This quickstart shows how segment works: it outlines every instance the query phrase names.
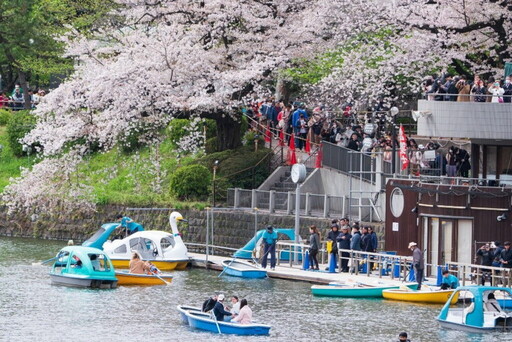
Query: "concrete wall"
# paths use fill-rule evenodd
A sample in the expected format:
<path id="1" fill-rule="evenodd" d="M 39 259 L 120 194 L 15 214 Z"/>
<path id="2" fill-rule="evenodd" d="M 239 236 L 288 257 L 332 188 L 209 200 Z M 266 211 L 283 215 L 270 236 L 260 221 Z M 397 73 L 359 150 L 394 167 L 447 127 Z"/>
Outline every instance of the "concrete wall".
<path id="1" fill-rule="evenodd" d="M 490 103 L 436 101 L 418 100 L 418 111 L 430 111 L 433 114 L 418 118 L 418 135 L 430 137 L 462 138 L 490 140 L 511 140 L 512 122 L 512 105 L 505 103 Z"/>
<path id="2" fill-rule="evenodd" d="M 112 222 L 112 218 L 118 213 L 122 213 L 143 224 L 146 229 L 170 231 L 168 216 L 171 211 L 124 211 L 125 207 L 115 206 L 100 207 L 95 215 L 81 216 L 77 215 L 73 217 L 62 215 L 58 215 L 54 217 L 40 217 L 33 221 L 24 215 L 8 216 L 5 208 L 0 209 L 0 236 L 30 237 L 43 239 L 68 240 L 74 240 L 75 244 L 79 244 L 91 236 L 103 223 Z M 226 247 L 239 248 L 243 246 L 251 239 L 254 234 L 256 219 L 254 213 L 250 212 L 217 209 L 214 213 L 214 229 L 213 244 Z M 205 211 L 193 210 L 179 210 L 184 218 L 188 220 L 188 225 L 179 226 L 185 242 L 206 243 L 206 229 L 207 223 Z M 294 228 L 294 215 L 274 215 L 258 212 L 256 229 L 263 229 L 269 224 L 276 227 L 289 228 Z M 300 234 L 302 238 L 307 238 L 309 233 L 308 227 L 313 224 L 320 228 L 322 238 L 326 238 L 330 225 L 330 219 L 326 219 L 306 217 L 301 217 L 301 225 Z M 384 238 L 384 226 L 379 224 L 374 227 L 383 244 Z"/>

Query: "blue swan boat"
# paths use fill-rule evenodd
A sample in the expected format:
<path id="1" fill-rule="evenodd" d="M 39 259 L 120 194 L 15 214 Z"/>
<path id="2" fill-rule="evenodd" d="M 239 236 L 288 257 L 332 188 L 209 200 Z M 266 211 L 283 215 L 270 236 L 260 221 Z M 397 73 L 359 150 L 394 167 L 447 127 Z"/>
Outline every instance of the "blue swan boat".
<path id="1" fill-rule="evenodd" d="M 512 297 L 512 292 L 510 288 L 504 287 L 476 286 L 466 286 L 457 288 L 447 301 L 440 313 L 437 319 L 442 327 L 450 328 L 472 332 L 497 331 L 512 331 L 512 313 L 503 308 L 501 304 L 505 301 L 509 301 Z M 455 307 L 449 304 L 454 296 L 458 296 L 460 302 Z"/>

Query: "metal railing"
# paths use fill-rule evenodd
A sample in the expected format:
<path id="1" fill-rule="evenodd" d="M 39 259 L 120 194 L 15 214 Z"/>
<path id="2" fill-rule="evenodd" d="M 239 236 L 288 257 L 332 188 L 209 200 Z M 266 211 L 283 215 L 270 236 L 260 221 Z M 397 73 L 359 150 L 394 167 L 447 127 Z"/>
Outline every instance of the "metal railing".
<path id="1" fill-rule="evenodd" d="M 254 189 L 248 190 L 237 188 L 228 188 L 227 204 L 235 209 L 242 208 L 257 208 L 260 210 L 267 210 L 271 213 L 281 212 L 290 215 L 295 212 L 295 191 L 284 192 L 260 190 Z M 348 202 L 346 196 L 334 196 L 323 194 L 301 193 L 300 197 L 301 207 L 301 215 L 327 218 L 331 216 L 337 216 L 344 217 L 347 211 Z"/>

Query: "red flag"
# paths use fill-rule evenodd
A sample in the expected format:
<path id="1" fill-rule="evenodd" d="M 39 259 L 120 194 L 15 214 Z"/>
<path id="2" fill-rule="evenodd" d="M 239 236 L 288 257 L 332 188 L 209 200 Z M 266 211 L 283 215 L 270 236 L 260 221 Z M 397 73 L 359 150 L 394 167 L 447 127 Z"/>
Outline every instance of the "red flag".
<path id="1" fill-rule="evenodd" d="M 311 144 L 309 134 L 306 139 L 305 146 L 305 152 L 309 154 L 310 156 L 311 152 Z"/>
<path id="2" fill-rule="evenodd" d="M 322 161 L 323 155 L 322 150 L 322 146 L 321 143 L 318 149 L 317 154 L 317 155 L 315 163 L 315 168 L 322 168 Z"/>
<path id="3" fill-rule="evenodd" d="M 399 139 L 400 149 L 399 154 L 401 162 L 402 165 L 401 170 L 406 170 L 409 164 L 409 160 L 407 152 L 407 137 L 404 130 L 404 129 L 401 123 L 399 131 Z"/>
<path id="4" fill-rule="evenodd" d="M 265 142 L 270 142 L 271 140 L 271 134 L 270 129 L 268 124 L 265 131 L 265 139 L 264 137 Z"/>
<path id="5" fill-rule="evenodd" d="M 293 165 L 297 163 L 296 155 L 295 150 L 295 138 L 293 133 L 290 138 L 289 151 L 289 159 L 288 161 L 289 165 Z"/>
<path id="6" fill-rule="evenodd" d="M 281 129 L 279 135 L 279 146 L 285 146 L 284 140 L 284 136 L 283 129 Z"/>

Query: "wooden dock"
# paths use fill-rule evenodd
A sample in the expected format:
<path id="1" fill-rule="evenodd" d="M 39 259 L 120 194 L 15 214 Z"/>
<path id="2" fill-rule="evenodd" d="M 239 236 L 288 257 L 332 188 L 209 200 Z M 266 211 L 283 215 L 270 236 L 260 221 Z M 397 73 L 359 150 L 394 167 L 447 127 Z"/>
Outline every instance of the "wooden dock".
<path id="1" fill-rule="evenodd" d="M 347 273 L 330 273 L 325 270 L 327 264 L 320 264 L 320 271 L 303 270 L 301 265 L 294 265 L 291 268 L 287 262 L 286 264 L 277 265 L 273 271 L 267 266 L 267 274 L 270 278 L 274 278 L 308 282 L 318 284 L 328 284 L 332 282 L 347 283 L 362 283 L 370 285 L 380 285 L 384 284 L 397 285 L 401 285 L 406 281 L 396 278 L 393 279 L 389 276 L 385 276 L 379 277 L 377 271 L 373 271 L 373 274 L 368 275 L 359 273 L 358 275 Z M 205 268 L 222 271 L 222 260 L 232 260 L 232 258 L 223 256 L 208 256 L 208 262 L 206 262 L 206 254 L 188 253 L 193 267 Z M 427 279 L 425 283 L 431 282 L 431 279 Z"/>

